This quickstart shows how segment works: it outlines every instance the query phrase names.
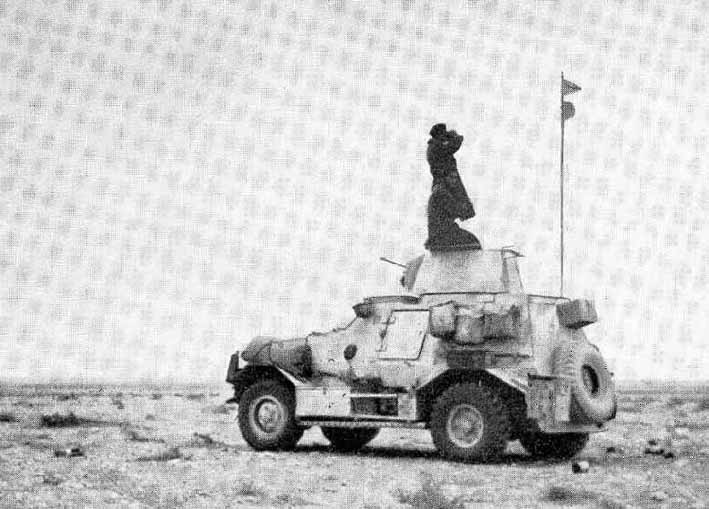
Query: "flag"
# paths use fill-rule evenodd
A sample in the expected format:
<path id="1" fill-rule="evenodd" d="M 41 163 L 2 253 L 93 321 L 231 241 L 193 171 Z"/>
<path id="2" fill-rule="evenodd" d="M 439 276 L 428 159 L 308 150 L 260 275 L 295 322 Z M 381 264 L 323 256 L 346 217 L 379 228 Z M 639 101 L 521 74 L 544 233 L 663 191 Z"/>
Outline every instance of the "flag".
<path id="1" fill-rule="evenodd" d="M 562 119 L 563 121 L 567 120 L 571 118 L 575 115 L 575 108 L 572 102 L 562 101 L 561 111 Z"/>
<path id="2" fill-rule="evenodd" d="M 564 96 L 581 90 L 581 87 L 580 87 L 574 83 L 562 78 L 561 91 L 562 96 Z"/>

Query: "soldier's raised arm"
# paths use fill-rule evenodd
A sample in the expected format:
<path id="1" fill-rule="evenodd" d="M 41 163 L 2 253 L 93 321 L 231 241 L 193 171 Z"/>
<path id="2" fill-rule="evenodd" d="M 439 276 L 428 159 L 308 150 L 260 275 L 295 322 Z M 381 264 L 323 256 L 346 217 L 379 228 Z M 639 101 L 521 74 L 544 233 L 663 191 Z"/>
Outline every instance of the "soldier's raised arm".
<path id="1" fill-rule="evenodd" d="M 451 154 L 455 153 L 459 149 L 462 144 L 464 137 L 460 135 L 455 131 L 450 131 L 444 140 L 442 144 L 446 153 Z"/>

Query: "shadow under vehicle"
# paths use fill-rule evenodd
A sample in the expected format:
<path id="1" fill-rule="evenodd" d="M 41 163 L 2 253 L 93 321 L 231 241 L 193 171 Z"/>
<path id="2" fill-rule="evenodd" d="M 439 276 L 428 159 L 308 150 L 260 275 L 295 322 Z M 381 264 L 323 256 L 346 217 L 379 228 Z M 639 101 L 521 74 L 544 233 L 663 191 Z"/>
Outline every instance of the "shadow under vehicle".
<path id="1" fill-rule="evenodd" d="M 617 406 L 613 379 L 599 350 L 587 340 L 582 327 L 598 320 L 592 301 L 526 294 L 523 289 L 517 263 L 519 253 L 509 249 L 430 251 L 406 264 L 401 279 L 403 294 L 369 297 L 354 306 L 356 318 L 345 328 L 289 339 L 258 336 L 242 351 L 232 355 L 226 379 L 235 388 L 231 402 L 238 403 L 238 422 L 245 441 L 256 450 L 292 450 L 307 427 L 320 426 L 324 435 L 337 450 L 357 450 L 372 440 L 382 427 L 429 428 L 435 446 L 445 458 L 485 462 L 502 454 L 508 441 L 519 439 L 526 450 L 536 457 L 571 457 L 583 449 L 591 433 L 603 430 L 606 422 L 614 418 Z"/>

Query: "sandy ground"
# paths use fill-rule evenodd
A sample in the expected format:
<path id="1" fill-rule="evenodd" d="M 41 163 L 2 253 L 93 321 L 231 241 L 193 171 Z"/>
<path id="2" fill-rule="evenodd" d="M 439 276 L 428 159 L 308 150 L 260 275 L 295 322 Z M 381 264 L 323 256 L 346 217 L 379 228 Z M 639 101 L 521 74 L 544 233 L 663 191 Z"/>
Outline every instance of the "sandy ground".
<path id="1" fill-rule="evenodd" d="M 360 454 L 342 454 L 330 450 L 319 429 L 307 430 L 295 453 L 254 453 L 242 440 L 234 420 L 236 407 L 221 405 L 229 395 L 228 386 L 215 387 L 5 386 L 0 387 L 0 422 L 0 443 L 0 507 L 225 507 L 229 506 L 250 507 L 433 507 L 705 507 L 709 497 L 709 390 L 705 387 L 675 389 L 671 392 L 650 386 L 621 388 L 619 416 L 606 433 L 594 435 L 586 449 L 575 458 L 591 463 L 588 474 L 572 474 L 571 461 L 552 463 L 531 460 L 517 442 L 511 443 L 504 460 L 496 464 L 461 464 L 438 458 L 427 431 L 386 429 Z M 40 417 L 57 413 L 85 418 L 71 427 L 47 427 Z M 674 453 L 674 458 L 643 454 L 648 439 L 657 439 L 660 445 Z M 55 457 L 55 450 L 80 445 L 86 455 L 77 457 Z"/>

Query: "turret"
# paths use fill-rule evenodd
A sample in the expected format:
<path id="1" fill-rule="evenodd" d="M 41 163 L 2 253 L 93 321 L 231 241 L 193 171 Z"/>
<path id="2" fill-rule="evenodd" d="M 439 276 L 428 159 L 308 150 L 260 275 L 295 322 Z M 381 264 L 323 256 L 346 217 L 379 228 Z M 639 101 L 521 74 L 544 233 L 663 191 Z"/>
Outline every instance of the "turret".
<path id="1" fill-rule="evenodd" d="M 522 255 L 515 251 L 505 248 L 497 250 L 465 250 L 431 251 L 408 262 L 401 280 L 402 286 L 415 294 L 448 293 L 523 293 L 523 288 L 516 259 Z"/>

